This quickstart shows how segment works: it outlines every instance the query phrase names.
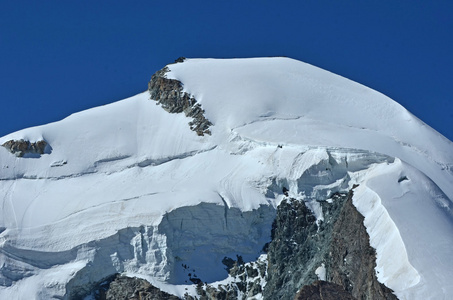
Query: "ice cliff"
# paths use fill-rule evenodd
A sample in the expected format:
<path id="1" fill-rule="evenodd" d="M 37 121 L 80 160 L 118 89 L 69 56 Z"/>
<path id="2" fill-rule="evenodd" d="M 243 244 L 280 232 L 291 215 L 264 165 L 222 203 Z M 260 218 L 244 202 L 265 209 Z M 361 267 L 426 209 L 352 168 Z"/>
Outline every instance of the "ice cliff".
<path id="1" fill-rule="evenodd" d="M 187 299 L 293 299 L 297 294 L 316 293 L 324 286 L 353 299 L 448 299 L 453 295 L 451 251 L 453 244 L 452 200 L 453 196 L 453 144 L 388 97 L 354 82 L 304 63 L 286 58 L 258 58 L 254 59 L 181 59 L 157 72 L 150 81 L 149 90 L 128 99 L 74 114 L 58 122 L 22 130 L 0 138 L 0 185 L 2 206 L 0 224 L 0 299 L 92 299 L 132 293 L 146 297 L 154 293 L 167 298 L 168 294 Z M 130 291 L 122 287 L 122 281 L 137 288 Z"/>

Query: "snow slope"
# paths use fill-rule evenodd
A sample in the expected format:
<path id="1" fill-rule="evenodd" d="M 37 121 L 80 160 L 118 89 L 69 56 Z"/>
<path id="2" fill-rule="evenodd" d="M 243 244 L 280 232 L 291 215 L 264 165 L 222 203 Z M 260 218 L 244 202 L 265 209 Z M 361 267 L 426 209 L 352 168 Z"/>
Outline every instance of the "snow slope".
<path id="1" fill-rule="evenodd" d="M 234 257 L 239 253 L 249 260 L 257 258 L 265 242 L 269 240 L 274 210 L 283 197 L 281 187 L 287 187 L 291 196 L 305 201 L 319 220 L 323 218 L 321 208 L 315 200 L 325 200 L 334 192 L 351 188 L 355 184 L 354 204 L 365 217 L 365 225 L 377 254 L 378 279 L 394 290 L 400 299 L 448 299 L 453 295 L 451 250 L 453 246 L 453 227 L 451 210 L 453 195 L 453 144 L 388 97 L 354 82 L 304 63 L 286 58 L 257 58 L 253 59 L 191 59 L 170 66 L 166 77 L 182 81 L 185 91 L 193 95 L 202 106 L 208 119 L 213 123 L 211 136 L 197 136 L 188 126 L 189 119 L 182 114 L 169 114 L 149 99 L 148 92 L 111 104 L 74 114 L 61 121 L 16 132 L 0 139 L 0 144 L 12 139 L 46 140 L 52 148 L 51 153 L 35 158 L 18 158 L 0 146 L 1 231 L 0 236 L 0 299 L 44 299 L 52 297 L 69 297 L 67 290 L 77 290 L 116 272 L 146 275 L 164 289 L 182 294 L 189 283 L 181 265 L 187 264 L 196 269 L 199 277 L 209 282 L 225 279 L 227 275 L 220 261 L 224 256 Z"/>

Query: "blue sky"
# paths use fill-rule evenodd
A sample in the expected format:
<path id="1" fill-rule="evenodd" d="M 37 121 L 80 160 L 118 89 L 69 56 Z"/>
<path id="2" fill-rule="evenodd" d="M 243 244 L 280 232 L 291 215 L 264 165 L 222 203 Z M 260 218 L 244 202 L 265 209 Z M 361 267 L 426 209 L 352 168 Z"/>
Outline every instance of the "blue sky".
<path id="1" fill-rule="evenodd" d="M 0 97 L 2 112 L 0 120 L 0 136 L 24 128 L 60 120 L 72 113 L 125 98 L 144 91 L 152 74 L 180 56 L 191 57 L 227 57 L 287 56 L 318 66 L 373 88 L 389 96 L 446 137 L 453 141 L 453 86 L 452 82 L 453 59 L 453 1 L 445 1 L 181 1 L 0 1 Z"/>

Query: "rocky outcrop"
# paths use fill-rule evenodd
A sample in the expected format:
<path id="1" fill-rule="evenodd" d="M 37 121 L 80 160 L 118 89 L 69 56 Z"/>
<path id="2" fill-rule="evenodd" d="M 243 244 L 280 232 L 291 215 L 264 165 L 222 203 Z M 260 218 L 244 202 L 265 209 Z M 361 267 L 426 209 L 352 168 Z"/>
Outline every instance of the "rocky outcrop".
<path id="1" fill-rule="evenodd" d="M 211 132 L 209 128 L 212 124 L 204 115 L 204 111 L 200 105 L 193 96 L 183 91 L 183 86 L 180 81 L 166 78 L 166 74 L 169 70 L 168 66 L 163 68 L 163 69 L 156 72 L 152 77 L 148 85 L 148 89 L 152 100 L 155 100 L 162 108 L 171 113 L 183 113 L 188 117 L 193 118 L 193 120 L 189 123 L 190 129 L 196 132 L 200 136 L 206 135 L 211 135 Z M 176 63 L 184 61 L 184 58 L 179 58 L 174 62 Z"/>
<path id="2" fill-rule="evenodd" d="M 239 255 L 236 260 L 225 258 L 225 262 L 232 262 L 229 268 L 230 282 L 226 284 L 220 284 L 216 285 L 204 283 L 200 280 L 197 283 L 196 289 L 197 295 L 190 295 L 186 293 L 182 299 L 187 300 L 216 300 L 239 299 L 261 299 L 261 295 L 266 273 L 266 259 L 260 259 L 255 262 L 248 263 L 244 263 Z M 91 293 L 92 297 L 97 300 L 114 300 L 119 299 L 134 300 L 138 299 L 149 300 L 175 300 L 180 298 L 162 291 L 152 285 L 144 279 L 116 274 L 111 277 L 106 279 L 99 283 Z M 77 297 L 82 299 L 85 297 Z"/>
<path id="3" fill-rule="evenodd" d="M 304 286 L 297 294 L 294 300 L 357 300 L 352 295 L 344 290 L 342 286 L 330 282 L 322 281 L 317 281 L 312 284 Z"/>
<path id="4" fill-rule="evenodd" d="M 240 255 L 234 262 L 229 271 L 230 281 L 228 284 L 220 284 L 216 285 L 199 283 L 196 289 L 198 295 L 194 296 L 186 294 L 184 297 L 185 300 L 211 300 L 244 299 L 262 299 L 263 282 L 265 282 L 266 270 L 266 261 L 262 259 L 257 260 L 256 262 L 246 263 L 244 264 Z"/>
<path id="5" fill-rule="evenodd" d="M 39 156 L 45 153 L 48 148 L 48 143 L 43 140 L 32 142 L 25 140 L 22 139 L 18 140 L 10 140 L 1 145 L 12 153 L 19 157 L 23 157 L 29 154 L 32 156 Z"/>
<path id="6" fill-rule="evenodd" d="M 364 218 L 357 210 L 352 203 L 352 197 L 348 197 L 333 227 L 332 238 L 330 245 L 327 269 L 327 280 L 340 285 L 358 299 L 384 299 L 388 300 L 397 298 L 388 287 L 378 282 L 375 270 L 376 264 L 376 251 L 370 246 L 369 237 L 363 224 Z"/>
<path id="7" fill-rule="evenodd" d="M 318 279 L 315 270 L 320 266 L 327 251 L 328 245 L 328 230 L 318 230 L 318 226 L 315 218 L 303 201 L 288 198 L 280 203 L 277 210 L 277 215 L 272 227 L 272 239 L 268 249 L 268 271 L 267 282 L 264 292 L 265 299 L 292 299 L 296 293 L 298 289 L 307 284 L 311 284 Z"/>
<path id="8" fill-rule="evenodd" d="M 116 300 L 120 299 L 129 300 L 177 300 L 180 298 L 162 291 L 145 280 L 140 278 L 133 277 L 133 278 L 120 275 L 115 275 L 99 285 L 92 295 L 97 300 Z"/>
<path id="9" fill-rule="evenodd" d="M 288 198 L 281 203 L 278 209 L 272 232 L 272 241 L 269 246 L 268 259 L 268 273 L 267 282 L 264 292 L 265 299 L 293 299 L 299 289 L 304 290 L 304 286 L 311 285 L 319 279 L 334 283 L 341 287 L 343 291 L 357 299 L 397 299 L 389 288 L 378 282 L 375 273 L 375 251 L 369 244 L 369 237 L 363 224 L 363 218 L 352 204 L 352 190 L 347 194 L 336 193 L 329 201 L 320 201 L 324 216 L 324 221 L 317 221 L 303 202 Z"/>

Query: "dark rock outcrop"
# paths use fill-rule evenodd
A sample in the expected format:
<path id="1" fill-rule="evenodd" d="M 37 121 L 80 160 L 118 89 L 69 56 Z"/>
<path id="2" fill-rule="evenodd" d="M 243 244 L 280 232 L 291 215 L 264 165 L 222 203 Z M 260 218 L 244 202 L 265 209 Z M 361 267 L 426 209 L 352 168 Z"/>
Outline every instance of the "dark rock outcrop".
<path id="1" fill-rule="evenodd" d="M 10 140 L 1 145 L 12 153 L 19 157 L 24 157 L 24 155 L 29 154 L 32 156 L 39 156 L 45 153 L 49 147 L 47 142 L 43 140 L 32 142 L 22 139 L 18 140 Z"/>
<path id="2" fill-rule="evenodd" d="M 342 286 L 330 282 L 322 281 L 317 281 L 312 284 L 304 286 L 296 295 L 295 300 L 356 300 L 350 293 L 345 291 Z"/>
<path id="3" fill-rule="evenodd" d="M 152 76 L 148 85 L 148 89 L 152 100 L 155 100 L 162 108 L 171 113 L 183 113 L 188 117 L 193 118 L 193 120 L 189 123 L 190 129 L 196 132 L 200 136 L 212 134 L 209 128 L 212 124 L 204 115 L 204 111 L 200 105 L 193 96 L 183 91 L 183 86 L 180 81 L 166 78 L 166 74 L 169 70 L 167 66 L 157 72 Z M 184 61 L 184 58 L 178 58 L 175 63 Z"/>
<path id="4" fill-rule="evenodd" d="M 133 278 L 120 275 L 116 275 L 101 284 L 93 294 L 96 300 L 116 300 L 120 299 L 129 300 L 179 300 L 179 297 L 164 292 L 152 285 L 146 280 L 134 277 Z"/>
<path id="5" fill-rule="evenodd" d="M 248 263 L 243 262 L 239 255 L 236 260 L 233 260 L 229 273 L 233 280 L 227 284 L 219 284 L 215 286 L 211 284 L 207 284 L 200 281 L 196 287 L 197 295 L 191 295 L 187 294 L 182 297 L 186 300 L 206 300 L 251 299 L 262 292 L 262 286 L 266 273 L 266 263 L 264 260 Z M 180 298 L 162 291 L 143 279 L 116 274 L 111 277 L 104 280 L 91 291 L 91 295 L 97 300 L 114 300 L 118 299 L 133 300 L 175 300 Z M 85 297 L 78 297 L 72 299 L 82 299 Z"/>
<path id="6" fill-rule="evenodd" d="M 299 288 L 307 284 L 310 284 L 319 279 L 315 273 L 316 268 L 320 266 L 327 251 L 328 245 L 328 230 L 318 230 L 318 226 L 315 218 L 303 201 L 288 198 L 280 203 L 277 210 L 277 215 L 272 227 L 272 239 L 268 249 L 268 270 L 267 283 L 264 290 L 265 299 L 292 299 Z"/>
<path id="7" fill-rule="evenodd" d="M 352 197 L 348 197 L 333 227 L 332 240 L 330 244 L 328 264 L 327 267 L 327 280 L 340 285 L 358 299 L 398 299 L 388 287 L 378 282 L 375 270 L 376 264 L 376 251 L 370 246 L 369 237 L 363 224 L 364 218 L 357 210 L 352 203 Z"/>
<path id="8" fill-rule="evenodd" d="M 234 262 L 229 271 L 230 276 L 233 278 L 229 284 L 219 284 L 215 286 L 211 284 L 204 284 L 202 283 L 198 284 L 196 289 L 198 296 L 193 296 L 186 294 L 184 298 L 186 300 L 213 300 L 254 299 L 254 297 L 262 293 L 263 289 L 262 284 L 266 275 L 266 265 L 265 261 L 260 260 L 253 262 L 244 264 L 240 257 Z"/>
<path id="9" fill-rule="evenodd" d="M 268 260 L 268 272 L 267 283 L 264 290 L 264 299 L 293 299 L 298 290 L 317 281 L 316 269 L 324 265 L 326 274 L 324 279 L 339 286 L 348 294 L 357 299 L 397 299 L 389 288 L 378 282 L 375 273 L 375 251 L 369 244 L 369 237 L 363 224 L 363 218 L 352 204 L 352 190 L 347 194 L 335 193 L 330 202 L 324 201 L 319 202 L 323 210 L 324 216 L 324 222 L 317 223 L 311 212 L 302 201 L 291 199 L 285 200 L 279 205 L 272 232 L 272 241 L 269 245 Z"/>

